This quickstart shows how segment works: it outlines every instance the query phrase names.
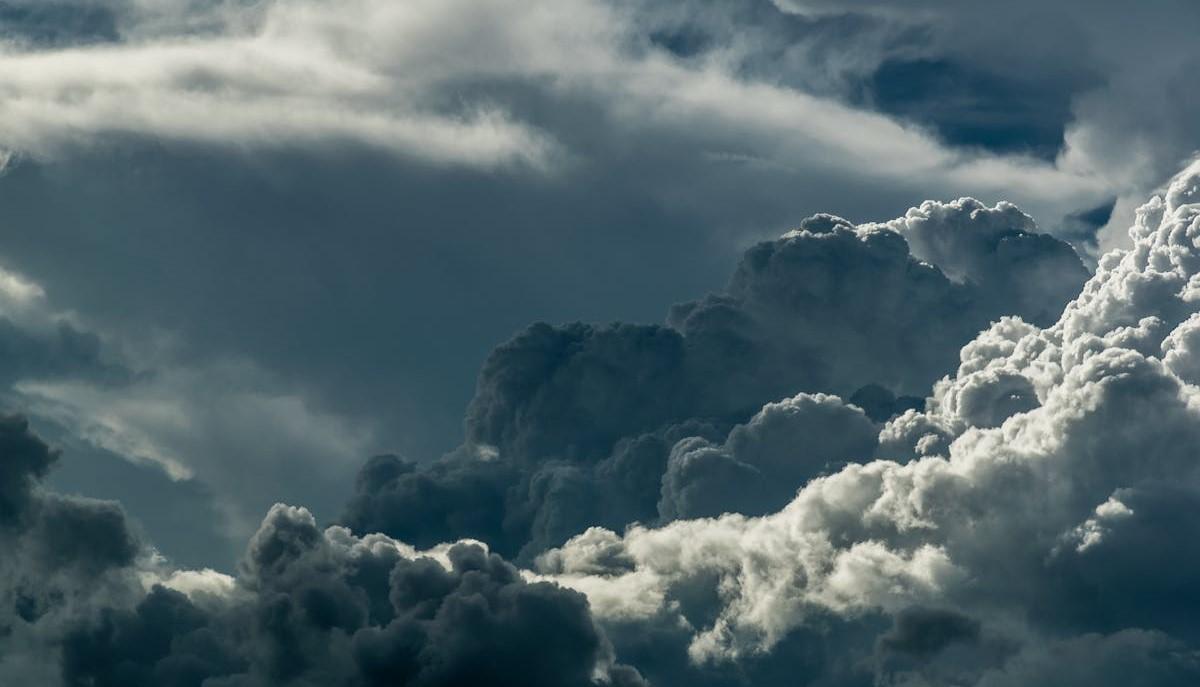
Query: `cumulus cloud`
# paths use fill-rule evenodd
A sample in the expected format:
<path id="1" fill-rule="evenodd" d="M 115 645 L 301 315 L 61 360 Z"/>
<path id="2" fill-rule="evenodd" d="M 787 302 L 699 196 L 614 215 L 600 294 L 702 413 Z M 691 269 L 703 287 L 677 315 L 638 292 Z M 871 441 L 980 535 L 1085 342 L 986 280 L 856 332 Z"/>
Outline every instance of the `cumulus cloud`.
<path id="1" fill-rule="evenodd" d="M 1197 388 L 1173 371 L 1188 369 L 1182 345 L 1193 326 L 1200 205 L 1190 201 L 1200 168 L 1193 166 L 1174 179 L 1166 194 L 1145 204 L 1130 232 L 1133 248 L 1104 256 L 1098 271 L 1056 321 L 1042 328 L 1012 319 L 1000 321 L 962 350 L 958 372 L 937 383 L 926 412 L 907 411 L 883 430 L 890 441 L 916 441 L 907 458 L 854 464 L 809 482 L 783 510 L 759 518 L 734 515 L 632 528 L 623 535 L 594 530 L 539 559 L 544 574 L 588 594 L 601 617 L 615 624 L 687 627 L 692 666 L 740 662 L 752 675 L 760 658 L 787 649 L 788 637 L 829 627 L 876 628 L 874 649 L 858 644 L 839 649 L 874 656 L 859 667 L 885 684 L 1124 684 L 1135 676 L 1146 684 L 1182 684 L 1197 679 L 1196 634 L 1190 619 L 1194 595 L 1184 582 L 1196 562 L 1188 526 L 1174 530 L 1163 518 L 1189 523 L 1200 499 L 1195 459 Z M 700 604 L 683 602 L 699 586 L 716 590 Z M 828 677 L 845 668 L 832 663 L 814 674 Z M 1088 651 L 1106 657 L 1100 664 L 1082 658 Z"/>
<path id="2" fill-rule="evenodd" d="M 893 217 L 915 198 L 1012 198 L 1054 233 L 1056 217 L 1109 200 L 1112 191 L 1086 174 L 1056 169 L 1050 161 L 967 151 L 838 95 L 845 73 L 871 69 L 864 39 L 910 50 L 914 42 L 885 23 L 853 17 L 786 22 L 768 3 L 510 2 L 248 1 L 9 0 L 0 31 L 0 147 L 16 151 L 0 192 L 13 231 L 5 232 L 4 258 L 37 278 L 61 306 L 76 309 L 105 332 L 139 336 L 158 327 L 173 328 L 190 349 L 178 357 L 207 362 L 139 386 L 138 403 L 66 384 L 29 386 L 31 402 L 104 444 L 203 478 L 203 467 L 273 435 L 285 445 L 261 448 L 273 467 L 289 452 L 318 467 L 389 450 L 424 460 L 456 444 L 476 360 L 531 318 L 655 321 L 663 304 L 710 290 L 724 274 L 729 254 L 821 208 L 861 220 Z M 146 409 L 221 416 L 221 395 L 202 382 L 235 387 L 225 421 L 194 422 L 196 434 L 239 438 L 200 448 L 179 437 L 169 418 L 147 418 Z M 736 416 L 714 431 L 714 439 L 770 402 L 801 390 L 781 382 L 777 391 L 740 397 Z M 291 491 L 295 469 L 270 474 L 289 489 L 273 496 L 329 512 L 321 496 Z M 238 516 L 244 533 L 271 498 L 263 494 Z M 926 379 L 891 394 L 924 396 Z M 565 491 L 571 483 L 566 470 L 544 488 Z M 268 432 L 246 432 L 253 415 L 272 425 Z M 229 372 L 213 358 L 258 372 Z M 305 434 L 307 425 L 328 429 L 330 437 Z M 123 417 L 100 417 L 98 409 L 119 409 Z"/>
<path id="3" fill-rule="evenodd" d="M 592 619 L 584 596 L 546 582 L 527 582 L 516 568 L 476 543 L 465 542 L 422 552 L 378 534 L 358 539 L 342 528 L 319 529 L 308 510 L 276 505 L 250 541 L 236 578 L 209 571 L 173 570 L 141 542 L 116 504 L 53 494 L 38 484 L 58 457 L 19 417 L 0 418 L 0 539 L 11 554 L 0 563 L 0 677 L 15 684 L 162 685 L 384 684 L 451 685 L 463 683 L 632 686 L 646 684 L 635 670 L 616 661 L 608 640 Z"/>
<path id="4" fill-rule="evenodd" d="M 27 422 L 16 416 L 0 417 L 0 540 L 8 553 L 0 564 L 0 664 L 0 678 L 15 684 L 30 682 L 57 683 L 57 668 L 52 637 L 79 621 L 94 603 L 121 603 L 130 598 L 132 578 L 126 572 L 140 552 L 135 537 L 117 504 L 43 492 L 39 483 L 59 456 L 29 430 Z"/>
<path id="5" fill-rule="evenodd" d="M 835 396 L 802 394 L 796 397 L 767 405 L 746 424 L 735 427 L 722 444 L 716 445 L 698 436 L 678 442 L 672 449 L 662 481 L 662 495 L 658 504 L 659 516 L 665 520 L 717 516 L 730 512 L 759 515 L 774 511 L 791 500 L 797 488 L 822 471 L 839 468 L 843 463 L 869 455 L 875 450 L 878 429 L 861 409 L 844 403 Z"/>
<path id="6" fill-rule="evenodd" d="M 1088 276 L 1071 247 L 1037 231 L 1033 220 L 1009 204 L 988 207 L 970 198 L 947 203 L 928 202 L 892 223 L 859 225 L 825 214 L 806 219 L 797 230 L 747 250 L 724 292 L 672 308 L 665 325 L 534 325 L 494 351 L 484 366 L 465 421 L 466 442 L 458 451 L 429 467 L 410 466 L 395 458 L 377 458 L 362 474 L 345 519 L 356 531 L 381 531 L 426 545 L 467 536 L 487 541 L 506 554 L 532 556 L 593 525 L 621 528 L 630 523 L 735 512 L 761 514 L 781 506 L 812 475 L 873 453 L 876 432 L 867 416 L 834 397 L 802 395 L 777 404 L 763 405 L 800 392 L 830 392 L 861 400 L 879 422 L 919 401 L 937 378 L 952 371 L 959 347 L 1000 315 L 1014 312 L 1038 324 L 1049 324 Z"/>

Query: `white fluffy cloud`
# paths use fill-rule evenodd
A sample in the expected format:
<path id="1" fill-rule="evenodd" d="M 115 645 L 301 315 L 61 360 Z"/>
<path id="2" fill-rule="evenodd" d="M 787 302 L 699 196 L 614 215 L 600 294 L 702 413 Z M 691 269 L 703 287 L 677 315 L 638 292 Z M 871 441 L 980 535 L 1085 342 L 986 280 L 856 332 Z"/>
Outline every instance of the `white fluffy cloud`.
<path id="1" fill-rule="evenodd" d="M 781 512 L 757 518 L 735 515 L 673 523 L 658 529 L 635 526 L 623 535 L 596 529 L 541 557 L 541 571 L 588 594 L 600 616 L 616 620 L 675 616 L 692 630 L 690 653 L 695 662 L 736 660 L 770 652 L 787 634 L 836 616 L 843 622 L 923 606 L 948 606 L 982 622 L 983 630 L 1014 645 L 987 676 L 979 667 L 970 679 L 981 684 L 1008 684 L 1017 675 L 1046 670 L 1038 638 L 1076 636 L 1060 651 L 1074 653 L 1085 643 L 1172 643 L 1171 633 L 1192 631 L 1176 618 L 1166 594 L 1178 593 L 1179 573 L 1155 565 L 1166 558 L 1193 574 L 1200 561 L 1191 542 L 1162 529 L 1166 502 L 1182 510 L 1200 504 L 1200 470 L 1193 451 L 1200 439 L 1200 389 L 1192 383 L 1194 314 L 1200 307 L 1200 205 L 1192 202 L 1200 165 L 1193 165 L 1139 211 L 1131 250 L 1105 255 L 1098 272 L 1055 324 L 1042 330 L 1008 318 L 964 348 L 959 372 L 937 384 L 924 420 L 912 410 L 885 430 L 885 437 L 923 446 L 909 463 L 881 460 L 854 465 L 811 482 Z M 672 598 L 703 579 L 715 579 L 718 598 L 712 620 L 689 618 Z M 1148 648 L 1137 660 L 1143 671 L 1162 670 L 1169 656 L 1155 664 Z M 1104 639 L 1113 630 L 1133 632 Z"/>

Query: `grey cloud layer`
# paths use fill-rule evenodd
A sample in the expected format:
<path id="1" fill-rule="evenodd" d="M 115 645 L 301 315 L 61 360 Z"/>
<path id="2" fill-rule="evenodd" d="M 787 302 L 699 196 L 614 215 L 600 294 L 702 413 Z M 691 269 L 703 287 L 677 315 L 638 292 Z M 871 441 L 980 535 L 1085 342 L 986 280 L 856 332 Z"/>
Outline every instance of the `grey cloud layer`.
<path id="1" fill-rule="evenodd" d="M 965 156 L 920 131 L 845 104 L 809 84 L 789 84 L 775 74 L 743 76 L 734 60 L 687 61 L 655 47 L 655 37 L 676 30 L 686 18 L 650 3 L 571 2 L 391 3 L 374 0 L 333 3 L 315 0 L 272 3 L 219 3 L 209 11 L 180 12 L 178 31 L 138 30 L 169 11 L 152 12 L 148 2 L 114 8 L 123 40 L 98 44 L 13 52 L 4 56 L 2 145 L 41 157 L 57 157 L 116 135 L 152 136 L 224 146 L 329 148 L 349 141 L 429 162 L 490 169 L 510 167 L 562 174 L 586 164 L 595 151 L 575 146 L 576 131 L 538 114 L 537 100 L 549 100 L 558 108 L 588 107 L 627 134 L 658 127 L 711 134 L 706 152 L 719 159 L 838 173 L 867 168 L 894 183 L 914 174 L 935 178 L 954 193 L 989 193 L 1020 188 L 1023 201 L 1065 213 L 1061 201 L 1097 202 L 1106 191 L 1078 170 L 1061 170 L 1036 159 Z"/>
<path id="2" fill-rule="evenodd" d="M 266 495 L 246 477 L 270 475 L 276 481 L 298 462 L 307 463 L 324 485 L 301 494 L 308 477 L 283 488 L 298 499 L 312 498 L 340 480 L 349 492 L 352 468 L 360 462 L 369 433 L 340 417 L 308 407 L 303 397 L 251 362 L 242 360 L 184 361 L 169 342 L 151 336 L 133 337 L 121 332 L 100 331 L 74 313 L 55 309 L 42 286 L 19 274 L 0 268 L 0 407 L 30 416 L 38 426 L 73 444 L 91 447 L 77 461 L 95 461 L 98 451 L 131 462 L 140 469 L 161 474 L 169 489 L 209 488 L 222 520 L 203 525 L 240 541 L 253 531 L 259 515 L 278 495 Z M 143 514 L 145 520 L 162 516 L 160 508 Z M 70 472 L 77 475 L 87 472 L 77 463 Z M 76 477 L 76 488 L 93 488 Z"/>

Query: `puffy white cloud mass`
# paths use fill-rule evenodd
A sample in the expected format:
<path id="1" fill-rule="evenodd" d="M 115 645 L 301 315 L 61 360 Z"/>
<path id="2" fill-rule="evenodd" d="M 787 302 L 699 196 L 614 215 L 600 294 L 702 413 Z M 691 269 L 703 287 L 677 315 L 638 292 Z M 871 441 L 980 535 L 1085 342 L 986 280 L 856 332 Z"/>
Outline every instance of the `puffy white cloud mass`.
<path id="1" fill-rule="evenodd" d="M 1194 449 L 1200 441 L 1200 389 L 1195 384 L 1192 342 L 1200 303 L 1200 165 L 1192 165 L 1138 212 L 1131 249 L 1105 255 L 1097 272 L 1054 324 L 1042 327 L 1004 317 L 962 349 L 958 371 L 937 383 L 924 412 L 909 410 L 884 427 L 879 460 L 865 460 L 812 480 L 779 512 L 757 517 L 730 514 L 651 527 L 636 525 L 622 534 L 595 528 L 539 558 L 542 575 L 587 593 L 598 616 L 615 623 L 683 628 L 692 665 L 763 661 L 801 632 L 819 655 L 853 657 L 882 684 L 1186 684 L 1200 678 L 1194 577 L 1200 564 L 1194 533 L 1200 498 L 1200 472 Z M 895 625 L 875 643 L 840 646 L 848 627 L 887 627 L 889 617 Z M 847 668 L 831 659 L 806 665 L 816 685 Z M 696 602 L 697 589 L 709 589 L 703 602 Z"/>

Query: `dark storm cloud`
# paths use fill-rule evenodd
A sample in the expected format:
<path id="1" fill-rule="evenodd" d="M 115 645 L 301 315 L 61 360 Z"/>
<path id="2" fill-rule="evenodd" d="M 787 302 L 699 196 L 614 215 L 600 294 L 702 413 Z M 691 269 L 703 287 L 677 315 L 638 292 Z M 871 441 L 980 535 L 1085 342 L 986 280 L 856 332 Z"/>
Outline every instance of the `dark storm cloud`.
<path id="1" fill-rule="evenodd" d="M 632 686 L 645 684 L 634 670 L 612 662 L 611 647 L 591 619 L 584 596 L 547 583 L 526 583 L 512 565 L 474 545 L 460 544 L 443 550 L 444 561 L 402 555 L 392 542 L 382 539 L 355 541 L 343 532 L 320 532 L 307 511 L 279 506 L 272 510 L 251 543 L 242 565 L 238 594 L 228 599 L 189 600 L 185 595 L 157 586 L 133 608 L 102 611 L 97 621 L 76 627 L 63 643 L 64 678 L 68 684 L 119 685 L 165 685 L 206 684 L 233 685 L 320 684 L 449 686 L 462 684 Z"/>
<path id="2" fill-rule="evenodd" d="M 0 465 L 4 475 L 0 483 L 0 511 L 6 524 L 10 525 L 24 519 L 31 504 L 33 487 L 36 481 L 47 473 L 56 456 L 42 443 L 26 431 L 26 424 L 16 418 L 6 417 L 0 424 L 0 429 L 4 430 L 0 436 L 4 441 L 5 460 Z"/>
<path id="3" fill-rule="evenodd" d="M 115 686 L 330 684 L 379 685 L 454 685 L 479 682 L 519 685 L 643 685 L 636 671 L 615 662 L 608 640 L 592 621 L 584 595 L 544 582 L 527 583 L 515 567 L 471 543 L 443 547 L 427 557 L 379 535 L 360 540 L 341 529 L 320 530 L 307 510 L 279 506 L 272 509 L 249 544 L 235 582 L 208 571 L 184 593 L 156 584 L 143 591 L 148 579 L 189 586 L 164 573 L 131 532 L 119 507 L 112 503 L 64 496 L 44 491 L 38 484 L 58 457 L 19 417 L 0 418 L 0 537 L 10 555 L 0 565 L 0 676 L 15 683 Z"/>
<path id="4" fill-rule="evenodd" d="M 87 577 L 101 575 L 108 569 L 130 564 L 136 551 L 133 539 L 125 524 L 123 513 L 115 503 L 43 493 L 38 484 L 58 458 L 57 454 L 29 430 L 27 421 L 17 416 L 2 416 L 0 420 L 0 454 L 4 455 L 0 469 L 0 521 L 9 551 L 14 554 L 3 567 L 6 583 L 11 581 L 34 583 L 42 576 L 68 571 Z M 6 585 L 6 591 L 12 593 L 12 586 Z"/>
<path id="5" fill-rule="evenodd" d="M 0 563 L 0 672 L 5 682 L 24 683 L 55 679 L 53 645 L 45 638 L 82 617 L 82 610 L 95 600 L 119 602 L 130 587 L 125 571 L 139 553 L 136 540 L 118 504 L 44 492 L 39 484 L 59 456 L 29 430 L 27 421 L 15 416 L 0 417 L 0 541 L 7 554 Z"/>
<path id="6" fill-rule="evenodd" d="M 592 524 L 621 527 L 629 523 L 727 512 L 765 513 L 785 503 L 799 486 L 824 468 L 873 454 L 875 431 L 867 417 L 833 397 L 799 397 L 767 409 L 725 438 L 725 433 L 771 401 L 803 391 L 884 393 L 870 405 L 875 413 L 894 404 L 894 394 L 924 394 L 934 380 L 953 369 L 959 346 L 999 315 L 1012 312 L 1047 325 L 1088 275 L 1070 246 L 1037 232 L 1033 220 L 1007 203 L 991 208 L 966 198 L 950 204 L 928 203 L 891 223 L 858 227 L 838 217 L 817 215 L 777 241 L 761 243 L 746 252 L 724 292 L 672 308 L 667 325 L 534 325 L 494 351 L 484 366 L 465 421 L 466 444 L 432 466 L 417 467 L 393 458 L 376 459 L 362 474 L 345 520 L 358 531 L 381 531 L 423 544 L 459 537 L 481 538 L 507 554 L 531 556 Z M 682 445 L 685 423 L 708 427 Z M 791 447 L 802 440 L 811 446 L 807 457 L 792 455 Z M 817 432 L 841 426 L 838 439 L 819 440 Z M 767 428 L 793 423 L 774 443 Z"/>
<path id="7" fill-rule="evenodd" d="M 659 516 L 665 521 L 681 518 L 713 517 L 730 512 L 759 515 L 775 511 L 790 501 L 798 487 L 824 471 L 840 468 L 842 464 L 871 454 L 875 450 L 878 427 L 858 408 L 845 405 L 838 397 L 802 395 L 767 405 L 745 424 L 735 427 L 722 444 L 715 444 L 697 436 L 677 443 L 672 449 L 666 471 L 661 477 L 662 493 L 658 506 Z"/>
<path id="8" fill-rule="evenodd" d="M 893 628 L 879 637 L 879 646 L 887 651 L 923 656 L 934 654 L 957 642 L 975 642 L 979 640 L 980 628 L 979 623 L 952 610 L 913 607 L 902 611 L 895 616 Z"/>

